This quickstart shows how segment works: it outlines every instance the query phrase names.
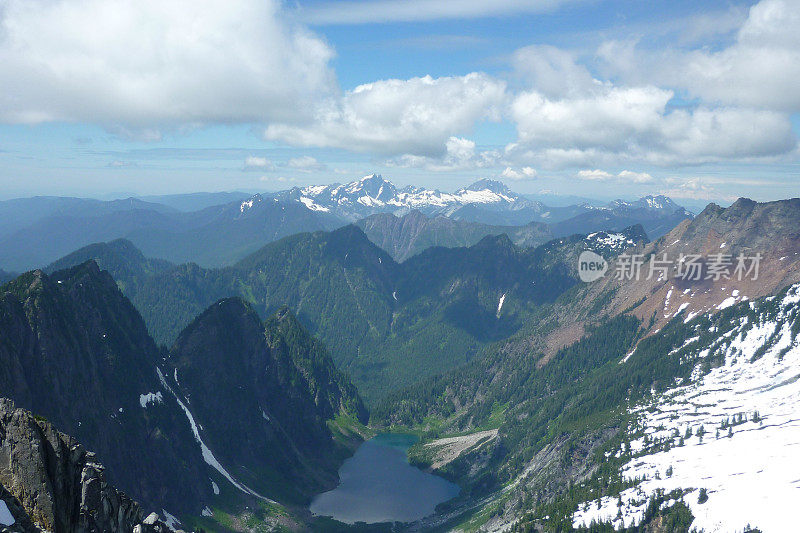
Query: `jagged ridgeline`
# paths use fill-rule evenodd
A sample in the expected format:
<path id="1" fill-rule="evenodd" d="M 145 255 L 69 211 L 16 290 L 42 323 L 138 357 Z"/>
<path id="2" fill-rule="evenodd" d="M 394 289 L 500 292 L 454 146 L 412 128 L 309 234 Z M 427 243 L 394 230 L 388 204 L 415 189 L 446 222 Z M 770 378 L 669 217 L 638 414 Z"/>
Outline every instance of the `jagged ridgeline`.
<path id="1" fill-rule="evenodd" d="M 142 504 L 143 508 L 183 516 L 238 513 L 246 504 L 280 506 L 275 500 L 294 505 L 306 503 L 311 495 L 334 485 L 338 466 L 360 437 L 358 430 L 368 415 L 353 385 L 335 367 L 324 346 L 310 336 L 288 309 L 281 310 L 263 322 L 249 305 L 238 299 L 221 300 L 194 320 L 169 351 L 159 350 L 148 334 L 143 320 L 108 272 L 99 269 L 94 260 L 49 275 L 39 271 L 26 273 L 0 288 L 0 393 L 85 444 L 107 468 L 107 480 Z M 0 483 L 24 503 L 25 495 L 3 479 Z M 3 463 L 0 470 L 13 478 L 17 467 Z"/>
<path id="2" fill-rule="evenodd" d="M 692 215 L 664 196 L 647 196 L 634 202 L 615 201 L 601 207 L 583 203 L 561 207 L 549 206 L 513 192 L 501 182 L 484 179 L 451 193 L 409 186 L 401 189 L 376 174 L 344 184 L 295 188 L 270 195 L 235 193 L 194 194 L 105 201 L 84 198 L 38 197 L 0 201 L 0 268 L 20 272 L 43 266 L 81 247 L 94 243 L 126 238 L 149 257 L 159 257 L 176 263 L 193 262 L 208 268 L 232 265 L 267 243 L 296 233 L 335 229 L 374 215 L 381 215 L 362 225 L 374 243 L 385 247 L 398 260 L 429 245 L 462 246 L 475 244 L 482 236 L 508 233 L 516 244 L 533 245 L 552 237 L 606 230 L 618 230 L 639 223 L 653 240 Z M 400 228 L 392 219 L 400 216 Z M 397 229 L 404 233 L 398 240 Z"/>
<path id="3" fill-rule="evenodd" d="M 163 401 L 141 405 L 140 396 L 161 391 L 155 369 L 159 353 L 140 316 L 107 272 L 101 271 L 93 261 L 48 276 L 40 271 L 26 273 L 0 289 L 0 391 L 21 406 L 54 423 L 57 428 L 75 437 L 96 452 L 109 469 L 109 480 L 148 505 L 162 505 L 176 512 L 187 509 L 188 502 L 205 500 L 211 493 L 201 463 L 197 463 L 198 448 L 177 404 L 162 394 Z"/>
<path id="4" fill-rule="evenodd" d="M 230 268 L 207 270 L 191 264 L 161 270 L 124 240 L 82 249 L 59 261 L 48 270 L 93 258 L 109 269 L 143 315 L 157 342 L 171 344 L 181 330 L 208 305 L 224 297 L 241 296 L 264 318 L 286 304 L 329 349 L 338 367 L 348 372 L 366 399 L 373 401 L 392 390 L 465 363 L 487 345 L 514 334 L 538 312 L 576 284 L 574 261 L 579 251 L 588 246 L 612 255 L 622 250 L 604 245 L 599 233 L 593 240 L 578 236 L 560 239 L 531 250 L 517 248 L 505 234 L 486 237 L 469 248 L 431 248 L 399 264 L 354 225 L 333 231 L 294 235 L 270 244 Z M 647 241 L 640 226 L 624 231 L 623 246 Z"/>

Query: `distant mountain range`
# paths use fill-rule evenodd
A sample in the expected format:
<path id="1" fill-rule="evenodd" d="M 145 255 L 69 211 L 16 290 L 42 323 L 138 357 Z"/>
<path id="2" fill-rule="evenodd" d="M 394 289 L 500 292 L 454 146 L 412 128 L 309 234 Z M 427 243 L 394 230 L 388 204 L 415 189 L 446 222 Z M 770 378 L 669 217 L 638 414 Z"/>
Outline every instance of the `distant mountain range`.
<path id="1" fill-rule="evenodd" d="M 363 230 L 371 241 L 389 253 L 396 261 L 401 262 L 431 247 L 436 246 L 450 248 L 475 245 L 486 236 L 508 235 L 515 245 L 522 248 L 534 247 L 552 239 L 553 233 L 549 225 L 541 222 L 534 222 L 521 226 L 497 226 L 462 220 L 458 220 L 441 215 L 430 217 L 417 210 L 413 210 L 407 214 L 399 217 L 390 213 L 374 214 L 358 221 L 356 225 Z"/>
<path id="2" fill-rule="evenodd" d="M 379 213 L 389 213 L 401 216 L 415 209 L 428 216 L 443 216 L 458 220 L 508 226 L 522 225 L 535 221 L 556 221 L 564 219 L 583 211 L 584 207 L 574 206 L 551 208 L 537 201 L 529 199 L 515 193 L 499 181 L 483 179 L 452 193 L 409 186 L 400 189 L 380 175 L 372 174 L 350 183 L 294 188 L 274 195 L 280 200 L 301 202 L 312 210 L 331 213 L 351 222 Z"/>
<path id="3" fill-rule="evenodd" d="M 310 209 L 334 214 L 345 220 L 352 222 L 377 213 L 389 213 L 401 215 L 415 209 L 429 216 L 441 215 L 460 220 L 495 224 L 516 225 L 525 224 L 535 220 L 561 218 L 557 215 L 570 212 L 568 207 L 551 210 L 539 202 L 530 200 L 514 193 L 500 182 L 486 179 L 480 180 L 469 186 L 450 193 L 410 186 L 399 189 L 389 181 L 376 174 L 371 174 L 351 183 L 295 188 L 276 194 L 278 200 L 301 202 Z"/>
<path id="4" fill-rule="evenodd" d="M 236 201 L 204 208 L 198 211 L 184 212 L 159 204 L 152 204 L 133 199 L 129 201 L 102 202 L 71 199 L 29 199 L 22 201 L 0 202 L 0 213 L 25 209 L 38 212 L 39 217 L 27 216 L 24 227 L 11 216 L 0 219 L 0 266 L 13 271 L 22 271 L 43 266 L 76 249 L 94 242 L 102 242 L 124 237 L 134 242 L 150 256 L 181 262 L 193 261 L 210 266 L 220 266 L 232 263 L 271 241 L 294 233 L 339 227 L 343 224 L 338 218 L 324 213 L 316 213 L 297 203 L 285 203 L 256 195 L 245 201 Z M 3 228 L 7 220 L 13 221 L 8 229 Z M 41 203 L 49 209 L 40 210 Z"/>
<path id="5" fill-rule="evenodd" d="M 587 210 L 583 213 L 557 223 L 533 222 L 518 226 L 493 225 L 439 215 L 429 217 L 416 209 L 402 216 L 386 213 L 374 214 L 355 223 L 366 233 L 370 240 L 388 252 L 398 261 L 403 261 L 429 247 L 436 246 L 446 247 L 471 246 L 487 235 L 508 235 L 515 245 L 522 248 L 529 248 L 537 246 L 555 238 L 601 231 L 620 231 L 637 224 L 649 238 L 652 234 L 658 237 L 684 220 L 691 218 L 691 214 L 673 203 L 669 198 L 648 196 L 635 202 L 616 201 L 606 207 L 595 208 L 584 206 Z"/>
<path id="6" fill-rule="evenodd" d="M 405 259 L 431 245 L 451 247 L 473 244 L 485 236 L 507 233 L 518 246 L 533 246 L 553 237 L 604 230 L 618 230 L 640 223 L 652 240 L 692 215 L 664 196 L 649 196 L 634 202 L 617 201 L 602 207 L 586 203 L 554 208 L 517 194 L 498 181 L 481 180 L 452 194 L 410 186 L 400 189 L 376 174 L 347 184 L 296 188 L 273 194 L 203 193 L 108 201 L 74 198 L 40 197 L 0 202 L 0 269 L 19 272 L 46 265 L 82 246 L 122 238 L 130 240 L 149 257 L 160 258 L 176 263 L 194 262 L 204 267 L 229 266 L 270 242 L 295 233 L 331 229 L 378 215 L 385 217 L 359 223 L 374 242 L 388 249 L 396 259 Z M 412 218 L 395 225 L 388 216 Z M 416 212 L 435 221 L 425 224 Z"/>

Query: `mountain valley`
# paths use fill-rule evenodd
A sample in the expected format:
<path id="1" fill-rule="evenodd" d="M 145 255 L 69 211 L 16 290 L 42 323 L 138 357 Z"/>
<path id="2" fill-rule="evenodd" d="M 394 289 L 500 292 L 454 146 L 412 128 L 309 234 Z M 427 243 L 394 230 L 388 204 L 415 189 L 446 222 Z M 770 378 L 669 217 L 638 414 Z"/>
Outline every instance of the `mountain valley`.
<path id="1" fill-rule="evenodd" d="M 209 268 L 152 258 L 124 238 L 78 248 L 46 268 L 15 277 L 0 288 L 0 387 L 38 428 L 51 423 L 94 452 L 113 491 L 102 497 L 126 510 L 119 531 L 149 521 L 153 527 L 247 532 L 257 522 L 266 530 L 363 531 L 383 530 L 544 531 L 667 527 L 667 531 L 728 531 L 786 523 L 784 500 L 797 490 L 792 479 L 769 465 L 788 462 L 797 431 L 793 416 L 798 347 L 797 294 L 800 278 L 799 201 L 761 203 L 741 199 L 726 209 L 712 205 L 651 242 L 642 225 L 586 234 L 554 235 L 553 225 L 493 226 L 412 211 L 400 217 L 386 212 L 334 230 L 295 234 L 267 244 L 229 267 Z M 310 498 L 338 485 L 337 470 L 364 440 L 383 432 L 413 433 L 420 440 L 407 451 L 411 463 L 459 485 L 460 493 L 429 516 L 411 524 L 346 525 L 308 512 Z M 85 513 L 59 517 L 28 498 L 30 474 L 21 474 L 22 463 L 0 457 L 0 495 L 17 527 L 61 521 L 64 531 L 77 531 Z M 706 273 L 716 253 L 748 257 L 760 253 L 758 276 L 684 279 L 655 267 L 659 258 L 699 256 Z M 766 471 L 786 496 L 764 504 L 764 514 L 746 510 L 747 488 L 766 480 Z M 588 249 L 607 262 L 606 276 L 582 284 L 575 266 Z M 759 435 L 770 435 L 763 462 L 726 467 L 758 443 Z M 641 257 L 642 277 L 620 277 L 632 257 Z M 713 477 L 698 474 L 708 463 L 720 464 Z M 88 469 L 95 455 L 69 468 Z"/>

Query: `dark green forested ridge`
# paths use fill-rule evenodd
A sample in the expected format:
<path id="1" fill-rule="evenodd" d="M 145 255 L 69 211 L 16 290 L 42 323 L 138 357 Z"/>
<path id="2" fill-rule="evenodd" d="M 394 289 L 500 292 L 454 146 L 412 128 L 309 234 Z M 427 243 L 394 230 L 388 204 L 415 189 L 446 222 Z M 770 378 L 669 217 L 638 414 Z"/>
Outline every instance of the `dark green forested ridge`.
<path id="1" fill-rule="evenodd" d="M 241 481 L 259 493 L 293 503 L 304 503 L 311 495 L 334 485 L 339 462 L 348 452 L 339 445 L 328 424 L 340 417 L 351 418 L 357 422 L 366 422 L 366 411 L 356 390 L 346 377 L 337 370 L 323 345 L 311 337 L 287 309 L 282 309 L 263 323 L 251 306 L 239 298 L 229 298 L 218 301 L 203 312 L 181 333 L 163 364 L 163 373 L 173 389 L 186 401 L 196 420 L 203 428 L 205 442 L 214 452 L 218 460 Z"/>
<path id="2" fill-rule="evenodd" d="M 107 243 L 96 243 L 82 248 L 52 263 L 43 270 L 48 273 L 52 273 L 64 269 L 92 260 L 101 265 L 103 269 L 109 272 L 129 299 L 135 298 L 135 291 L 149 277 L 173 268 L 173 264 L 165 260 L 148 258 L 127 239 L 118 239 Z"/>
<path id="3" fill-rule="evenodd" d="M 298 234 L 269 244 L 233 266 L 220 269 L 204 269 L 191 263 L 164 269 L 162 263 L 152 264 L 142 260 L 128 261 L 132 248 L 118 243 L 74 253 L 74 259 L 94 256 L 103 266 L 105 262 L 120 276 L 119 282 L 144 317 L 152 334 L 161 343 L 170 344 L 180 330 L 204 309 L 221 298 L 238 296 L 251 303 L 260 316 L 266 317 L 287 305 L 304 325 L 327 346 L 338 366 L 348 372 L 367 400 L 375 400 L 386 392 L 464 364 L 488 344 L 509 337 L 521 329 L 542 306 L 548 304 L 577 283 L 572 262 L 580 250 L 589 245 L 582 235 L 559 239 L 534 249 L 518 249 L 506 235 L 488 236 L 469 248 L 431 248 L 400 264 L 366 238 L 363 232 L 353 225 L 335 231 Z M 136 273 L 120 268 L 117 264 L 130 264 Z M 644 239 L 642 231 L 633 229 L 634 238 Z"/>

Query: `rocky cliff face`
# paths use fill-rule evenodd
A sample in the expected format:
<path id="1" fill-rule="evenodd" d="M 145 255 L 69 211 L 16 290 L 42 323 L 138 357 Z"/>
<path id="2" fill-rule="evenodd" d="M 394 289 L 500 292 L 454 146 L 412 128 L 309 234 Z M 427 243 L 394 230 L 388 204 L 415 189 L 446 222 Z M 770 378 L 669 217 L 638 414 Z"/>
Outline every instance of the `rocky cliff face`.
<path id="1" fill-rule="evenodd" d="M 680 311 L 686 316 L 711 313 L 746 299 L 753 299 L 772 294 L 800 280 L 800 198 L 761 203 L 741 198 L 726 209 L 712 203 L 693 220 L 687 220 L 662 237 L 641 250 L 645 257 L 658 259 L 665 257 L 674 264 L 682 257 L 699 256 L 701 265 L 699 279 L 683 279 L 677 275 L 677 269 L 673 266 L 666 277 L 654 275 L 649 280 L 647 275 L 653 259 L 646 261 L 642 267 L 640 279 L 619 280 L 615 275 L 615 265 L 611 265 L 604 279 L 588 287 L 589 296 L 585 301 L 613 294 L 608 309 L 614 314 L 630 309 L 642 320 L 649 320 L 654 317 L 651 330 L 660 328 Z M 754 272 L 738 277 L 735 272 L 740 254 L 747 258 L 760 254 L 757 277 Z M 723 274 L 718 277 L 710 276 L 709 265 L 718 259 L 728 261 Z M 746 269 L 754 265 L 749 259 L 745 264 Z"/>
<path id="2" fill-rule="evenodd" d="M 186 329 L 170 354 L 155 347 L 141 318 L 108 273 L 91 261 L 51 274 L 31 271 L 0 287 L 0 392 L 38 416 L 22 415 L 6 404 L 8 432 L 0 426 L 0 485 L 5 486 L 0 521 L 8 514 L 16 526 L 35 523 L 51 531 L 129 531 L 125 525 L 141 520 L 139 505 L 107 487 L 115 486 L 143 505 L 168 517 L 210 517 L 219 506 L 235 514 L 259 499 L 272 506 L 276 500 L 296 504 L 305 501 L 311 494 L 335 484 L 338 467 L 359 435 L 350 429 L 367 420 L 367 412 L 351 382 L 336 370 L 324 346 L 308 334 L 288 311 L 278 312 L 264 324 L 250 306 L 237 299 L 222 300 L 207 310 Z M 54 431 L 45 419 L 77 438 L 73 440 Z M 96 452 L 96 457 L 76 445 L 77 440 Z M 86 514 L 83 510 L 97 508 L 103 513 Z"/>
<path id="3" fill-rule="evenodd" d="M 338 462 L 335 442 L 326 422 L 342 414 L 366 422 L 367 414 L 355 389 L 334 367 L 332 360 L 322 345 L 310 336 L 287 310 L 282 310 L 263 324 L 253 309 L 241 300 L 234 298 L 220 301 L 201 314 L 180 336 L 170 353 L 165 374 L 170 386 L 198 423 L 200 437 L 220 462 L 234 477 L 261 494 L 282 495 L 291 499 L 301 499 L 319 489 L 335 484 Z"/>
<path id="4" fill-rule="evenodd" d="M 162 394 L 155 368 L 159 353 L 138 313 L 121 293 L 108 273 L 100 270 L 93 261 L 47 276 L 39 270 L 25 274 L 0 289 L 0 391 L 20 406 L 41 415 L 97 452 L 99 459 L 109 467 L 109 481 L 122 488 L 149 508 L 199 512 L 211 490 L 200 456 L 200 451 L 176 402 Z"/>
<path id="5" fill-rule="evenodd" d="M 19 532 L 48 531 L 55 533 L 114 532 L 161 533 L 170 530 L 154 514 L 146 518 L 139 504 L 109 484 L 106 478 L 105 467 L 99 463 L 94 453 L 88 451 L 73 438 L 57 431 L 50 423 L 34 416 L 30 412 L 15 408 L 13 401 L 0 398 L 0 507 L 7 511 L 0 518 L 0 532 Z"/>

